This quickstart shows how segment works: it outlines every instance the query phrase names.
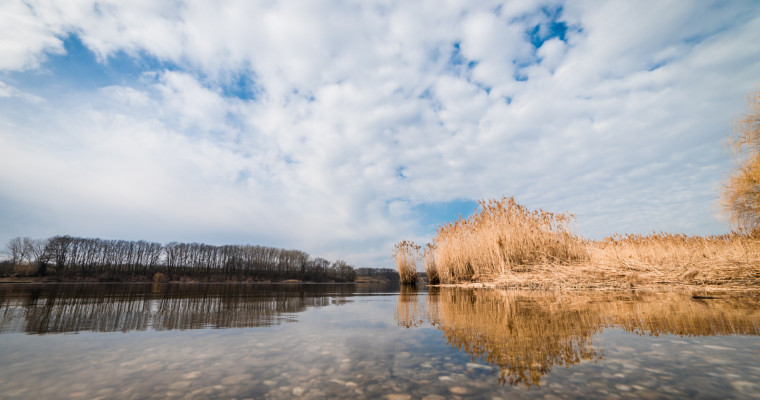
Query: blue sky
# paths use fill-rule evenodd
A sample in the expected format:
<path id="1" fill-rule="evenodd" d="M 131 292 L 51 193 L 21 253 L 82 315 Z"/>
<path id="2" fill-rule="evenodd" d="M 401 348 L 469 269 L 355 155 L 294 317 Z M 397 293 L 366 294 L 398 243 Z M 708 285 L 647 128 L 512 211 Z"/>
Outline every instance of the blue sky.
<path id="1" fill-rule="evenodd" d="M 376 1 L 202 2 L 58 2 L 9 0 L 0 7 L 0 243 L 17 236 L 48 237 L 56 234 L 161 241 L 193 241 L 217 244 L 248 243 L 300 249 L 328 259 L 342 258 L 358 266 L 390 267 L 392 245 L 403 238 L 425 243 L 439 224 L 473 213 L 479 199 L 513 196 L 527 207 L 576 213 L 576 232 L 592 239 L 615 233 L 680 232 L 690 234 L 719 234 L 731 230 L 718 209 L 718 189 L 733 165 L 725 144 L 735 119 L 746 109 L 746 95 L 760 87 L 760 10 L 753 1 L 711 2 L 706 1 L 594 2 L 533 1 L 415 2 Z"/>

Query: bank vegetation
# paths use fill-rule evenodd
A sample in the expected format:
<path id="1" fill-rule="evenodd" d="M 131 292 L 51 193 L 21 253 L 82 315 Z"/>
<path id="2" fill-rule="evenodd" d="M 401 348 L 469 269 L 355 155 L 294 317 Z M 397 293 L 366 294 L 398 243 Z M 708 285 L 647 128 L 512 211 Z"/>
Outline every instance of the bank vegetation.
<path id="1" fill-rule="evenodd" d="M 435 236 L 422 252 L 417 252 L 415 259 L 422 262 L 428 277 L 435 277 L 442 284 L 483 283 L 492 286 L 530 288 L 620 288 L 668 286 L 716 286 L 730 288 L 760 287 L 760 231 L 727 233 L 723 235 L 697 236 L 663 233 L 654 233 L 650 235 L 616 235 L 600 240 L 588 240 L 572 233 L 570 228 L 575 217 L 568 213 L 553 213 L 542 210 L 530 210 L 516 203 L 512 197 L 480 202 L 480 211 L 468 218 L 462 218 L 438 227 Z M 408 241 L 403 244 L 408 253 L 420 247 Z M 404 260 L 408 269 L 414 254 L 406 254 Z"/>

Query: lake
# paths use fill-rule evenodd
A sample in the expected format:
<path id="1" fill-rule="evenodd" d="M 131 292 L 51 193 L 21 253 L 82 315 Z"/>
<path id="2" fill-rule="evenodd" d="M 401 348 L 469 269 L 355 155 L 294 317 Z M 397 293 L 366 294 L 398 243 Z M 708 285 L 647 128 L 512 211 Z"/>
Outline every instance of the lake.
<path id="1" fill-rule="evenodd" d="M 176 398 L 180 399 L 381 398 L 393 399 L 496 398 L 760 398 L 760 293 L 697 295 L 691 292 L 570 292 L 420 288 L 365 284 L 0 284 L 0 397 L 10 399 Z"/>

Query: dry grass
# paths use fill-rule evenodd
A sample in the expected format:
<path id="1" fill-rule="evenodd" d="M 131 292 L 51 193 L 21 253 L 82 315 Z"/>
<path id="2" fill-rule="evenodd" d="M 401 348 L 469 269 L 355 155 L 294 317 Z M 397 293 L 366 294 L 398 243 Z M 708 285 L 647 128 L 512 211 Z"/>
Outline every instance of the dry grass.
<path id="1" fill-rule="evenodd" d="M 624 281 L 631 286 L 658 285 L 746 287 L 757 287 L 760 282 L 760 235 L 749 235 L 737 233 L 715 236 L 691 236 L 661 233 L 646 236 L 638 235 L 617 236 L 598 241 L 589 241 L 590 264 L 612 276 Z"/>
<path id="2" fill-rule="evenodd" d="M 435 246 L 431 244 L 427 244 L 424 250 L 423 255 L 423 262 L 426 274 L 428 278 L 428 284 L 440 284 L 440 277 L 436 263 L 435 256 L 436 258 L 436 250 Z"/>
<path id="3" fill-rule="evenodd" d="M 673 334 L 684 336 L 741 335 L 759 335 L 760 299 L 755 295 L 723 293 L 715 294 L 718 298 L 702 299 L 695 295 L 703 292 L 683 291 L 656 292 L 636 291 L 553 292 L 549 291 L 475 290 L 433 287 L 428 295 L 425 307 L 420 306 L 412 292 L 402 294 L 399 298 L 397 321 L 400 326 L 413 327 L 423 325 L 425 320 L 442 331 L 448 344 L 471 355 L 473 361 L 482 360 L 498 368 L 501 382 L 529 386 L 540 385 L 540 379 L 554 367 L 571 365 L 587 360 L 596 360 L 604 357 L 603 349 L 596 349 L 592 341 L 595 334 L 607 327 L 617 327 L 629 332 L 650 335 Z"/>
<path id="4" fill-rule="evenodd" d="M 420 247 L 413 242 L 409 241 L 403 241 L 395 244 L 393 255 L 400 278 L 400 282 L 403 284 L 414 284 L 417 279 L 417 261 L 419 257 L 419 253 Z"/>
<path id="5" fill-rule="evenodd" d="M 573 219 L 572 214 L 555 214 L 541 210 L 531 211 L 515 202 L 513 198 L 503 198 L 499 200 L 480 201 L 481 211 L 469 218 L 456 221 L 439 227 L 433 242 L 436 248 L 435 262 L 442 281 L 449 282 L 465 279 L 477 279 L 481 277 L 503 274 L 521 265 L 556 263 L 564 263 L 587 259 L 588 255 L 581 239 L 570 233 L 569 226 Z"/>
<path id="6" fill-rule="evenodd" d="M 760 231 L 701 237 L 662 233 L 649 235 L 618 235 L 597 241 L 584 239 L 571 233 L 570 225 L 574 217 L 570 214 L 556 214 L 541 210 L 531 211 L 519 205 L 511 197 L 499 200 L 480 201 L 481 211 L 472 217 L 441 226 L 432 242 L 425 250 L 424 261 L 428 276 L 438 276 L 442 284 L 460 284 L 470 282 L 484 282 L 494 286 L 529 288 L 619 288 L 670 286 L 687 286 L 737 288 L 760 288 Z M 396 252 L 397 266 L 409 264 L 407 255 L 399 262 L 399 247 L 406 249 L 410 242 L 400 242 Z"/>

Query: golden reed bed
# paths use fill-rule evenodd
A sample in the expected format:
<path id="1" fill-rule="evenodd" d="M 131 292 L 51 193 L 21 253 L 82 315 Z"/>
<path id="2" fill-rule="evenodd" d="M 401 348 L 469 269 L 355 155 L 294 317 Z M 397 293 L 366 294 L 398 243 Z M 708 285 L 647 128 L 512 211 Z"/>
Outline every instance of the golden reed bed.
<path id="1" fill-rule="evenodd" d="M 394 253 L 403 282 L 413 282 L 417 261 L 421 259 L 431 284 L 466 284 L 474 282 L 490 286 L 526 288 L 608 288 L 612 289 L 671 286 L 735 288 L 760 288 L 760 231 L 701 237 L 662 233 L 649 235 L 617 235 L 601 240 L 587 240 L 572 233 L 569 228 L 574 220 L 573 214 L 531 210 L 506 197 L 499 200 L 480 201 L 481 210 L 473 216 L 440 226 L 430 244 L 420 254 L 420 246 L 408 241 L 398 243 Z"/>

